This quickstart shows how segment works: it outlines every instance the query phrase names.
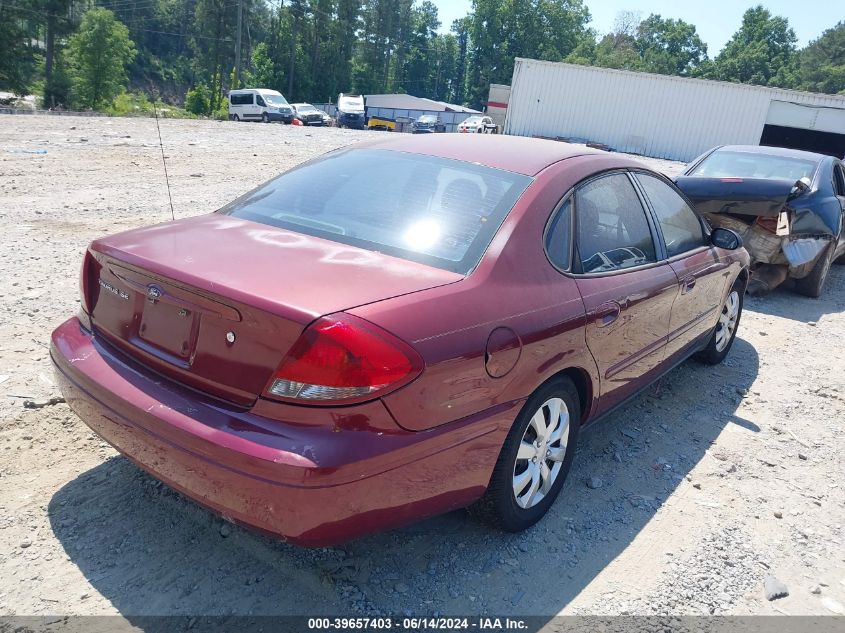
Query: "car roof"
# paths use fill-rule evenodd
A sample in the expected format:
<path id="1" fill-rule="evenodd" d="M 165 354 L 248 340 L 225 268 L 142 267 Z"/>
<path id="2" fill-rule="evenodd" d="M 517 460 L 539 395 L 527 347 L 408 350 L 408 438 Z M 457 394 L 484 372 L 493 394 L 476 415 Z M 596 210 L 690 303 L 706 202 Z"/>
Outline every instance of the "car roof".
<path id="1" fill-rule="evenodd" d="M 742 145 L 724 145 L 713 151 L 726 151 L 765 155 L 786 157 L 809 160 L 820 161 L 828 157 L 819 153 L 788 148 L 768 146 Z"/>
<path id="2" fill-rule="evenodd" d="M 265 94 L 282 95 L 279 92 L 271 89 L 244 88 L 243 88 L 241 89 L 236 89 L 228 90 L 229 94 L 238 93 L 252 93 Z"/>
<path id="3" fill-rule="evenodd" d="M 404 135 L 400 138 L 360 143 L 353 147 L 392 150 L 420 154 L 470 162 L 497 169 L 533 176 L 552 164 L 562 160 L 584 155 L 604 155 L 610 157 L 608 153 L 558 141 L 506 135 L 454 134 L 415 135 Z"/>

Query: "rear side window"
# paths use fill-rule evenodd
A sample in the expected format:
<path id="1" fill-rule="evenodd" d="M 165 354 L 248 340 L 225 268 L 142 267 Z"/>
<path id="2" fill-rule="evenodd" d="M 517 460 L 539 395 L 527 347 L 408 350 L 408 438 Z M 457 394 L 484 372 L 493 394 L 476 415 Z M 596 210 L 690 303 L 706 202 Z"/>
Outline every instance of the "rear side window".
<path id="1" fill-rule="evenodd" d="M 572 205 L 571 198 L 565 201 L 558 210 L 550 223 L 546 234 L 545 245 L 548 258 L 554 266 L 561 270 L 568 270 L 570 266 L 571 227 L 572 223 L 571 210 Z"/>
<path id="2" fill-rule="evenodd" d="M 224 208 L 222 213 L 423 263 L 466 275 L 475 267 L 511 208 L 531 181 L 530 177 L 465 162 L 387 150 L 340 150 L 281 175 Z"/>
<path id="3" fill-rule="evenodd" d="M 615 271 L 656 261 L 656 252 L 650 228 L 640 200 L 628 176 L 624 174 L 612 174 L 589 182 L 575 191 L 575 203 L 577 247 L 582 273 L 593 273 Z"/>
<path id="4" fill-rule="evenodd" d="M 643 188 L 657 217 L 666 245 L 668 256 L 671 257 L 699 247 L 705 244 L 704 231 L 698 217 L 682 197 L 663 181 L 656 177 L 637 172 L 636 177 Z"/>
<path id="5" fill-rule="evenodd" d="M 253 105 L 253 96 L 252 92 L 247 94 L 236 94 L 230 95 L 230 101 L 232 105 Z"/>

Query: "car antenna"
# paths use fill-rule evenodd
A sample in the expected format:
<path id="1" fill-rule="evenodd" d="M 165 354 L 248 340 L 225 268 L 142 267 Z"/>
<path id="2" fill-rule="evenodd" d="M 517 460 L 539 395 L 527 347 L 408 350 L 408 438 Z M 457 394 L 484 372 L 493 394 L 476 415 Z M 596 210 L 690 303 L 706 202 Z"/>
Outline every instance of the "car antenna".
<path id="1" fill-rule="evenodd" d="M 154 114 L 159 140 L 159 142 L 164 171 L 172 219 L 175 221 L 175 215 L 169 181 L 166 162 L 160 129 L 159 120 L 157 113 L 157 107 L 155 101 L 153 102 Z"/>

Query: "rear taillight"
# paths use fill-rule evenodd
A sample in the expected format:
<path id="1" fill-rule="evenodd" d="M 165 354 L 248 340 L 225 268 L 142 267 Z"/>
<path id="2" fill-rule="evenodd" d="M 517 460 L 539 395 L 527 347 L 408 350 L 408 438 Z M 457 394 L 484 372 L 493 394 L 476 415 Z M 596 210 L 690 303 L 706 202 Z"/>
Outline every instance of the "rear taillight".
<path id="1" fill-rule="evenodd" d="M 90 287 L 91 263 L 93 259 L 90 251 L 86 249 L 80 272 L 80 294 L 81 308 L 85 313 L 90 314 L 91 310 L 90 305 Z"/>
<path id="2" fill-rule="evenodd" d="M 377 397 L 406 384 L 418 376 L 424 366 L 421 357 L 406 343 L 389 333 L 362 319 L 344 314 L 321 318 L 306 329 L 291 349 L 269 382 L 266 393 L 270 397 L 301 403 L 320 404 L 348 404 Z"/>

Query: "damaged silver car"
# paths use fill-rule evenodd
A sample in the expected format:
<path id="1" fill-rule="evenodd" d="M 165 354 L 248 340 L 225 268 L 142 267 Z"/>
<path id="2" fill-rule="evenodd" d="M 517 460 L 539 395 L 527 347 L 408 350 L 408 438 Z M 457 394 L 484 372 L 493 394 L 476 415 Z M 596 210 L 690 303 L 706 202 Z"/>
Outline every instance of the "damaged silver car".
<path id="1" fill-rule="evenodd" d="M 676 178 L 676 183 L 713 225 L 732 229 L 741 235 L 752 262 L 752 275 L 748 291 L 759 293 L 771 290 L 789 278 L 794 279 L 794 289 L 812 298 L 821 296 L 831 263 L 845 263 L 845 242 L 843 234 L 843 217 L 845 213 L 845 169 L 841 161 L 831 156 L 783 148 L 751 146 L 723 146 L 715 148 L 693 161 L 682 175 Z"/>

